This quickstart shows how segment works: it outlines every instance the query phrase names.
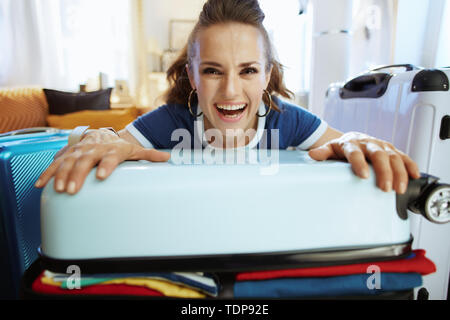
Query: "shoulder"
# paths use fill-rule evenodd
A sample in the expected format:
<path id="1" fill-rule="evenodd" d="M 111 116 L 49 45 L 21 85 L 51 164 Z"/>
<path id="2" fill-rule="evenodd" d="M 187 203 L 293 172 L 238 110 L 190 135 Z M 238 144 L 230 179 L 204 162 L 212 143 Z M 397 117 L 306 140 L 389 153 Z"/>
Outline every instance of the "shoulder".
<path id="1" fill-rule="evenodd" d="M 267 121 L 269 126 L 275 126 L 280 128 L 280 129 L 286 125 L 298 125 L 298 121 L 299 122 L 315 119 L 319 119 L 316 116 L 303 107 L 284 100 L 276 96 L 273 96 L 273 100 L 276 104 L 280 111 L 272 110 L 268 116 Z"/>
<path id="2" fill-rule="evenodd" d="M 189 112 L 188 107 L 180 104 L 165 104 L 141 116 L 134 121 L 132 125 L 138 132 L 156 148 L 161 149 L 171 149 L 175 143 L 172 139 L 172 134 L 178 129 L 187 129 L 191 134 L 193 131 L 194 123 L 194 119 Z"/>
<path id="3" fill-rule="evenodd" d="M 154 115 L 157 114 L 164 114 L 179 115 L 183 116 L 185 113 L 189 113 L 187 107 L 187 106 L 180 104 L 172 103 L 168 103 L 157 107 L 156 109 L 150 111 L 145 115 L 150 114 Z"/>
<path id="4" fill-rule="evenodd" d="M 147 122 L 148 121 L 155 122 L 159 125 L 164 125 L 166 126 L 172 124 L 176 125 L 178 127 L 184 127 L 189 126 L 190 123 L 194 121 L 188 110 L 187 106 L 181 104 L 169 103 L 168 104 L 162 105 L 155 109 L 145 114 L 138 118 L 139 121 Z"/>
<path id="5" fill-rule="evenodd" d="M 320 136 L 323 129 L 318 130 L 321 126 L 322 120 L 305 108 L 283 100 L 277 97 L 273 97 L 273 99 L 279 108 L 279 112 L 274 110 L 268 114 L 265 127 L 271 132 L 273 129 L 278 130 L 280 148 L 283 148 L 291 146 L 303 146 L 302 143 L 309 142 L 308 138 L 315 139 L 316 135 Z"/>

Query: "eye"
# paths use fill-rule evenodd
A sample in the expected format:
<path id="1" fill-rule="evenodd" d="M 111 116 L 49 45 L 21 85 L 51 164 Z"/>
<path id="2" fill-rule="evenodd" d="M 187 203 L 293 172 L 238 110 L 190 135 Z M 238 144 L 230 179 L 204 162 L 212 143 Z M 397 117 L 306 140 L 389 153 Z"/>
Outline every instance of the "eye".
<path id="1" fill-rule="evenodd" d="M 222 73 L 218 70 L 213 68 L 205 68 L 202 72 L 204 74 L 215 75 L 219 75 Z"/>
<path id="2" fill-rule="evenodd" d="M 241 74 L 247 75 L 252 74 L 258 73 L 258 70 L 257 69 L 252 67 L 250 67 L 243 69 L 241 72 Z"/>

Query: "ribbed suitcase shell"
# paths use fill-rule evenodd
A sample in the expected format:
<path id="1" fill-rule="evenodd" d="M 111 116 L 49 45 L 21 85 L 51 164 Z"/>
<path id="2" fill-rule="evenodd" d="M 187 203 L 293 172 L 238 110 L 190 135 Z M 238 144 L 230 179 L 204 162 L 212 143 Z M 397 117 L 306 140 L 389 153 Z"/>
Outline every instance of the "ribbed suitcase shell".
<path id="1" fill-rule="evenodd" d="M 68 131 L 62 131 L 55 133 L 38 133 L 0 137 L 0 249 L 2 253 L 2 258 L 0 264 L 0 296 L 6 298 L 13 298 L 17 297 L 20 278 L 23 273 L 37 257 L 37 249 L 41 243 L 40 224 L 40 197 L 43 190 L 34 188 L 34 184 L 39 176 L 53 160 L 54 154 L 67 143 Z"/>

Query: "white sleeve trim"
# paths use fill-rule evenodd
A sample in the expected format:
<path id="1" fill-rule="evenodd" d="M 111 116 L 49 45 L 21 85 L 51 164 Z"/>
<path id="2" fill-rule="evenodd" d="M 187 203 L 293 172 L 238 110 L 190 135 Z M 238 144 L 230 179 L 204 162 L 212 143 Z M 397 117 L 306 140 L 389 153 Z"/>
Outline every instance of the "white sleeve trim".
<path id="1" fill-rule="evenodd" d="M 325 132 L 328 127 L 328 124 L 323 120 L 321 120 L 321 122 L 318 128 L 304 141 L 299 145 L 295 148 L 303 150 L 307 150 L 316 142 L 320 139 L 320 138 Z"/>
<path id="2" fill-rule="evenodd" d="M 152 149 L 154 148 L 152 144 L 146 139 L 138 129 L 136 129 L 132 123 L 131 123 L 126 126 L 126 130 L 145 148 Z"/>

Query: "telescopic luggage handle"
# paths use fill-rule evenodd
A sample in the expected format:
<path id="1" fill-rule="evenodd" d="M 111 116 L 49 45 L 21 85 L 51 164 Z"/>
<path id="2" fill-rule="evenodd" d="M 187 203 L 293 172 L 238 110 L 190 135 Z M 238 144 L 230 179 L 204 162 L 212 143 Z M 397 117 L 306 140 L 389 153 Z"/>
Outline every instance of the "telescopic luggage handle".
<path id="1" fill-rule="evenodd" d="M 405 71 L 410 71 L 420 69 L 414 65 L 410 64 L 394 64 L 392 65 L 385 65 L 377 67 L 371 70 L 370 72 L 384 70 L 382 69 L 397 68 L 403 67 L 407 70 Z"/>
<path id="2" fill-rule="evenodd" d="M 33 127 L 29 128 L 19 129 L 17 130 L 8 132 L 1 134 L 0 133 L 0 137 L 5 137 L 18 135 L 25 134 L 44 133 L 55 133 L 60 132 L 60 129 L 58 129 L 50 127 Z"/>
<path id="3" fill-rule="evenodd" d="M 397 211 L 402 219 L 406 219 L 408 209 L 414 213 L 423 215 L 428 220 L 434 223 L 442 224 L 450 222 L 450 184 L 438 183 L 439 178 L 426 174 L 422 174 L 421 178 L 410 180 L 408 186 L 406 193 L 401 195 L 397 195 Z"/>

